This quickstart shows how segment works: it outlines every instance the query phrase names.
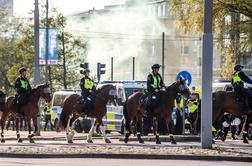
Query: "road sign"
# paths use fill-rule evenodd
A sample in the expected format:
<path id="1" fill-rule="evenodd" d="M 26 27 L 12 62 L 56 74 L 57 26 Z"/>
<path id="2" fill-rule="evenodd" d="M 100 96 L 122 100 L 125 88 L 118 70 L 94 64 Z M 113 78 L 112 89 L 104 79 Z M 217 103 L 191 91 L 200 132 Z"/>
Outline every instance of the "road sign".
<path id="1" fill-rule="evenodd" d="M 181 76 L 186 79 L 186 82 L 189 87 L 192 81 L 192 78 L 190 73 L 187 71 L 182 71 L 178 73 L 176 79 L 177 80 L 179 80 Z"/>
<path id="2" fill-rule="evenodd" d="M 56 65 L 58 62 L 58 29 L 49 29 L 49 38 L 48 45 L 49 43 L 48 54 L 48 65 Z M 44 65 L 45 64 L 46 54 L 46 29 L 41 29 L 39 30 L 40 38 L 39 59 L 39 63 L 40 65 Z"/>

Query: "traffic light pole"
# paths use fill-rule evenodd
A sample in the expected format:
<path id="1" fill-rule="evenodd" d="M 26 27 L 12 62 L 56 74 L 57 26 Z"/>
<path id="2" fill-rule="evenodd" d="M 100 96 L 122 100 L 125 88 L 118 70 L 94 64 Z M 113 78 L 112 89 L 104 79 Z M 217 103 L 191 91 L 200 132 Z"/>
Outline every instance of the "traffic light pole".
<path id="1" fill-rule="evenodd" d="M 133 67 L 132 71 L 133 69 L 132 75 L 132 79 L 135 80 L 135 57 L 133 57 Z"/>
<path id="2" fill-rule="evenodd" d="M 111 57 L 111 81 L 113 81 L 113 66 L 114 68 L 113 63 L 113 57 Z"/>

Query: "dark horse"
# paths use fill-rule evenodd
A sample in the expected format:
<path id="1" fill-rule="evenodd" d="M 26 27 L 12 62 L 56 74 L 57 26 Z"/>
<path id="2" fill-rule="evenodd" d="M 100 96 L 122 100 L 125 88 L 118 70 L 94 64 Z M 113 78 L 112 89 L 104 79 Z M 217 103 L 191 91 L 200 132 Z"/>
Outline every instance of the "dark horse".
<path id="1" fill-rule="evenodd" d="M 154 116 L 157 120 L 157 122 L 156 143 L 159 144 L 161 143 L 159 139 L 159 134 L 161 129 L 160 122 L 161 120 L 165 120 L 166 126 L 164 127 L 168 127 L 168 125 L 171 121 L 171 118 L 172 110 L 174 106 L 174 101 L 176 97 L 179 93 L 188 98 L 190 94 L 190 92 L 185 80 L 181 78 L 181 79 L 177 81 L 165 89 L 165 91 L 159 91 L 158 94 L 160 98 L 160 104 L 153 110 Z M 124 141 L 126 144 L 131 133 L 131 128 L 130 130 L 131 123 L 132 121 L 136 125 L 137 131 L 137 137 L 139 141 L 139 143 L 143 143 L 145 142 L 141 139 L 142 125 L 143 114 L 146 107 L 145 104 L 140 104 L 140 100 L 144 93 L 138 92 L 136 93 L 131 95 L 126 102 L 124 106 L 124 110 L 125 124 L 126 132 Z M 172 134 L 169 134 L 170 139 L 172 143 L 176 143 L 175 139 L 174 139 Z"/>
<path id="2" fill-rule="evenodd" d="M 41 97 L 43 98 L 49 103 L 51 99 L 51 95 L 49 85 L 47 84 L 37 85 L 34 89 L 32 89 L 31 93 L 27 99 L 27 100 L 26 104 L 22 105 L 21 110 L 26 118 L 27 118 L 29 134 L 28 136 L 30 143 L 34 143 L 33 136 L 34 138 L 36 132 L 38 128 L 37 123 L 37 115 L 39 111 L 38 102 Z M 16 107 L 14 106 L 14 102 L 15 96 L 11 96 L 7 98 L 4 110 L 1 119 L 1 142 L 3 143 L 5 142 L 4 135 L 4 129 L 6 121 L 10 113 L 14 116 L 16 123 L 16 130 L 17 138 L 19 143 L 22 143 L 22 139 L 20 138 L 19 129 L 19 118 L 16 118 Z M 31 119 L 33 122 L 33 126 L 34 124 L 35 129 L 33 133 L 31 133 L 32 128 L 31 125 Z"/>
<path id="3" fill-rule="evenodd" d="M 227 112 L 233 115 L 237 116 L 241 116 L 246 115 L 245 104 L 244 99 L 238 99 L 236 94 L 233 92 L 219 91 L 213 93 L 213 123 L 221 119 L 224 114 L 224 112 Z M 249 128 L 249 124 L 252 120 L 252 116 L 250 113 L 248 116 L 247 114 L 247 119 L 244 130 L 243 137 L 243 141 L 244 143 L 248 143 L 247 136 L 247 132 Z"/>
<path id="4" fill-rule="evenodd" d="M 116 93 L 116 87 L 112 85 L 108 84 L 107 85 L 103 85 L 100 89 L 97 90 L 96 94 L 94 94 L 93 99 L 93 103 L 90 112 L 88 116 L 96 119 L 91 128 L 88 135 L 87 140 L 88 143 L 92 143 L 92 136 L 95 130 L 98 125 L 103 125 L 103 123 L 102 119 L 106 114 L 106 106 L 108 102 L 112 102 L 115 106 L 116 105 L 115 101 Z M 78 102 L 81 96 L 77 94 L 73 94 L 66 98 L 63 104 L 63 108 L 61 113 L 60 120 L 57 126 L 57 131 L 62 131 L 63 128 L 66 132 L 67 143 L 73 143 L 74 132 L 73 127 L 75 121 L 78 118 L 85 112 L 82 108 L 78 106 Z M 104 139 L 106 143 L 110 143 L 110 140 L 104 134 Z"/>

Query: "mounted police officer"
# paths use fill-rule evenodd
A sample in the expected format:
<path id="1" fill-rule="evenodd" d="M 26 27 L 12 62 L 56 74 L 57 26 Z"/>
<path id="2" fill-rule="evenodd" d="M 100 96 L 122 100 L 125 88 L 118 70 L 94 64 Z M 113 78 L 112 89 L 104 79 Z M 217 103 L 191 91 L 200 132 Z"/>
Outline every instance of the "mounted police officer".
<path id="1" fill-rule="evenodd" d="M 90 70 L 89 69 L 85 69 L 83 72 L 84 76 L 80 81 L 80 87 L 82 91 L 81 94 L 82 95 L 82 99 L 84 106 L 84 110 L 86 111 L 85 114 L 88 114 L 89 109 L 88 109 L 91 103 L 92 103 L 92 99 L 91 95 L 95 92 L 96 88 L 94 81 L 89 77 L 90 73 Z"/>
<path id="2" fill-rule="evenodd" d="M 245 104 L 247 113 L 251 113 L 251 110 L 249 106 L 249 100 L 252 99 L 252 94 L 248 89 L 244 87 L 244 83 L 252 84 L 252 80 L 241 70 L 245 67 L 239 64 L 235 66 L 234 69 L 235 70 L 232 76 L 232 85 L 236 93 L 243 95 L 245 98 Z"/>
<path id="3" fill-rule="evenodd" d="M 16 101 L 17 107 L 17 116 L 20 116 L 21 112 L 21 108 L 23 104 L 25 104 L 29 95 L 31 91 L 31 87 L 29 82 L 26 76 L 26 71 L 27 71 L 25 67 L 23 67 L 19 69 L 20 76 L 18 77 L 17 78 L 15 82 L 15 87 L 17 91 L 17 97 Z"/>
<path id="4" fill-rule="evenodd" d="M 150 128 L 149 125 L 151 125 L 152 122 L 151 121 L 153 117 L 153 110 L 156 106 L 158 104 L 159 100 L 158 92 L 163 88 L 165 87 L 163 80 L 160 74 L 159 73 L 160 65 L 158 64 L 154 64 L 152 67 L 152 72 L 148 75 L 147 80 L 147 95 L 148 97 L 145 111 L 144 124 L 144 130 L 148 130 Z M 148 131 L 144 131 L 144 133 L 148 134 Z"/>

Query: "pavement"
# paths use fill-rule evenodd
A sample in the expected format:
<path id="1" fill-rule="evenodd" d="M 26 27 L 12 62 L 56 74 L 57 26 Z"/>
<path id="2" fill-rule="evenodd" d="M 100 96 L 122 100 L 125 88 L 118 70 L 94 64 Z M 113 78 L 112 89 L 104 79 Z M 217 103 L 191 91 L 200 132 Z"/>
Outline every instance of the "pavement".
<path id="1" fill-rule="evenodd" d="M 51 166 L 49 165 L 56 166 L 70 165 L 81 166 L 102 166 L 127 166 L 131 165 L 144 166 L 154 166 L 152 165 L 164 166 L 171 165 L 182 166 L 186 165 L 187 166 L 200 166 L 204 165 L 205 166 L 235 166 L 240 165 L 247 166 L 251 166 L 251 163 L 245 162 L 241 162 L 219 161 L 205 161 L 183 160 L 151 160 L 141 159 L 137 160 L 133 159 L 107 159 L 93 158 L 85 159 L 81 158 L 69 159 L 64 158 L 62 159 L 55 158 L 39 159 L 28 159 L 30 160 L 19 158 L 1 158 L 0 166 L 4 166 L 9 165 L 14 166 L 27 165 L 46 166 L 44 165 Z"/>
<path id="2" fill-rule="evenodd" d="M 227 140 L 226 142 L 216 141 L 212 149 L 201 149 L 199 141 L 184 141 L 181 137 L 181 141 L 179 141 L 174 145 L 164 141 L 161 145 L 156 145 L 155 142 L 150 139 L 146 138 L 145 144 L 139 144 L 134 138 L 127 144 L 121 141 L 123 137 L 114 132 L 111 136 L 112 144 L 105 144 L 102 138 L 97 137 L 93 139 L 94 143 L 90 144 L 86 143 L 86 134 L 81 134 L 77 133 L 73 144 L 66 143 L 65 137 L 65 133 L 47 132 L 41 132 L 41 136 L 35 137 L 35 143 L 33 144 L 29 143 L 27 139 L 24 139 L 24 143 L 17 143 L 15 132 L 11 131 L 5 132 L 6 143 L 0 144 L 0 158 L 43 158 L 47 159 L 52 158 L 93 158 L 128 159 L 170 160 L 195 160 L 218 161 L 229 161 L 252 162 L 252 144 L 243 144 L 241 140 Z M 21 132 L 21 137 L 26 138 L 27 136 L 27 132 Z M 193 136 L 185 136 L 184 140 L 188 138 Z M 168 138 L 163 137 L 165 141 Z M 200 138 L 196 137 L 196 140 Z"/>

